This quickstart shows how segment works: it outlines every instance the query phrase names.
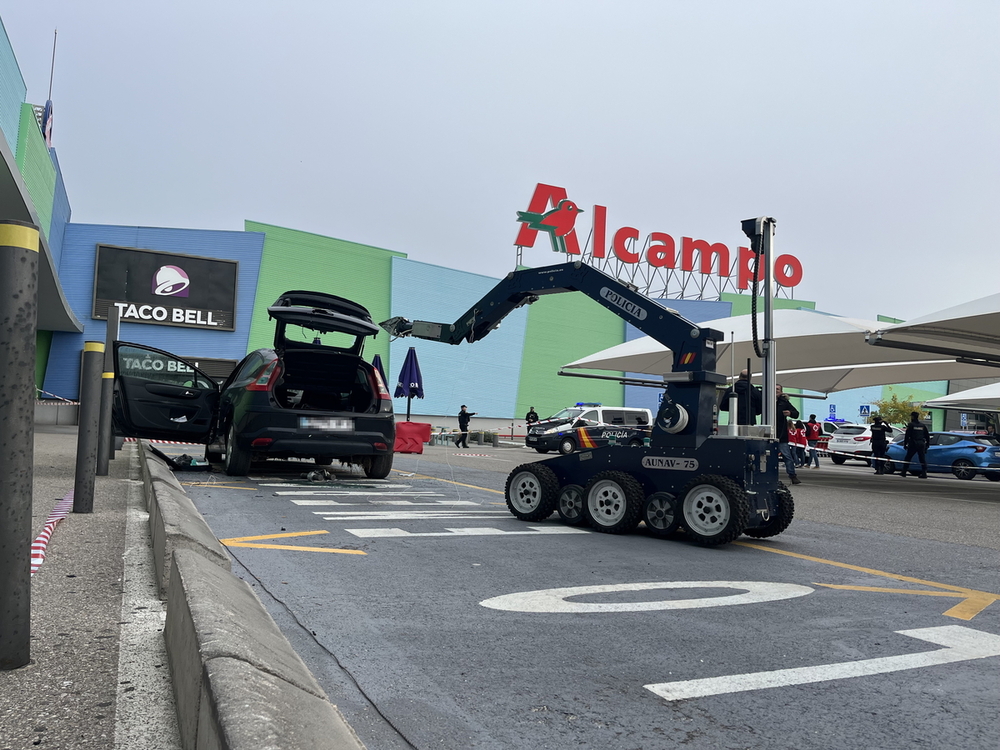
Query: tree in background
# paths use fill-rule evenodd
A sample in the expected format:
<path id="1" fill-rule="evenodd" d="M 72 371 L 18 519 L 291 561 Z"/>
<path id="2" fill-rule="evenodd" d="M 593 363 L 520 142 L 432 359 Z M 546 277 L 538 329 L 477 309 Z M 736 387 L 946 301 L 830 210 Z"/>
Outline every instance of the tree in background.
<path id="1" fill-rule="evenodd" d="M 872 415 L 878 414 L 884 421 L 892 425 L 904 425 L 909 422 L 911 413 L 917 411 L 924 420 L 930 413 L 922 408 L 922 404 L 918 405 L 912 401 L 912 394 L 901 401 L 896 394 L 892 393 L 890 399 L 880 399 L 871 401 L 873 406 Z"/>

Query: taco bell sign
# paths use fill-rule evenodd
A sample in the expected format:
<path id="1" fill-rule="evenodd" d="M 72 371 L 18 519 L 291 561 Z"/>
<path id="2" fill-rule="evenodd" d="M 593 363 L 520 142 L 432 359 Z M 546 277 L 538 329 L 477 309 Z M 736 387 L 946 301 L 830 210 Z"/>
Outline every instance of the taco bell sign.
<path id="1" fill-rule="evenodd" d="M 140 249 L 98 245 L 92 318 L 104 319 L 111 305 L 118 308 L 122 322 L 202 328 L 225 331 L 235 330 L 235 307 L 238 272 L 238 263 L 234 261 Z"/>

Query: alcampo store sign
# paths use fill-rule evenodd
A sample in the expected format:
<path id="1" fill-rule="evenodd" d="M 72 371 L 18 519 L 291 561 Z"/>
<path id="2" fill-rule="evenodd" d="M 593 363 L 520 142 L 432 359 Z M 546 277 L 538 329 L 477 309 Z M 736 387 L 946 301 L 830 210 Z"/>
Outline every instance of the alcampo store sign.
<path id="1" fill-rule="evenodd" d="M 753 253 L 748 247 L 737 247 L 735 255 L 726 244 L 683 236 L 678 243 L 672 235 L 657 231 L 648 233 L 640 250 L 639 239 L 643 236 L 637 228 L 624 226 L 609 233 L 606 206 L 594 205 L 591 216 L 591 241 L 588 252 L 582 252 L 576 229 L 576 219 L 584 211 L 568 198 L 566 188 L 538 183 L 525 211 L 518 211 L 521 226 L 514 243 L 518 247 L 533 247 L 539 231 L 549 234 L 553 250 L 571 255 L 589 257 L 601 262 L 605 259 L 614 259 L 626 265 L 645 264 L 653 270 L 672 270 L 724 277 L 736 276 L 735 284 L 738 289 L 747 290 L 753 281 Z M 802 281 L 802 264 L 794 255 L 782 254 L 774 259 L 774 280 L 783 287 L 795 287 Z M 758 271 L 758 280 L 763 280 L 764 270 L 762 266 Z"/>

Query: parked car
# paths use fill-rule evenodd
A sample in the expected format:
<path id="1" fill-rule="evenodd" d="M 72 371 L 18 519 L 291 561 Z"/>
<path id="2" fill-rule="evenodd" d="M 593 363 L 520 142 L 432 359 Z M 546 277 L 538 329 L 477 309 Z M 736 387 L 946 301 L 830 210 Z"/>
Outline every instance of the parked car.
<path id="1" fill-rule="evenodd" d="M 601 430 L 591 430 L 584 434 L 578 434 L 578 429 L 588 427 L 617 428 L 621 436 L 615 436 L 618 442 L 638 441 L 642 445 L 642 438 L 649 433 L 642 430 L 652 425 L 652 415 L 650 409 L 626 407 L 608 407 L 595 403 L 579 403 L 575 406 L 564 409 L 547 419 L 531 424 L 526 437 L 526 445 L 541 453 L 557 450 L 564 454 L 572 453 L 581 447 L 595 447 L 599 444 L 606 444 L 611 434 L 604 435 Z"/>
<path id="2" fill-rule="evenodd" d="M 222 463 L 227 475 L 245 476 L 253 460 L 294 457 L 313 459 L 318 466 L 330 465 L 334 459 L 361 466 L 368 477 L 385 478 L 392 467 L 395 431 L 391 397 L 376 369 L 361 358 L 365 339 L 380 332 L 366 308 L 349 300 L 320 292 L 290 291 L 281 295 L 267 312 L 276 323 L 273 348 L 258 349 L 245 356 L 221 386 L 191 364 L 170 353 L 133 343 L 115 342 L 116 371 L 115 422 L 119 435 L 206 444 L 206 460 Z"/>
<path id="3" fill-rule="evenodd" d="M 932 432 L 927 452 L 928 472 L 946 473 L 950 472 L 960 479 L 971 480 L 978 474 L 983 474 L 989 481 L 1000 482 L 1000 440 L 991 436 L 941 432 Z M 887 461 L 885 470 L 890 473 L 900 470 L 905 458 L 906 452 L 903 446 L 903 435 L 893 439 L 887 451 Z M 919 460 L 911 460 L 911 471 L 922 471 Z"/>
<path id="4" fill-rule="evenodd" d="M 838 425 L 836 431 L 831 434 L 826 450 L 830 453 L 831 462 L 842 466 L 847 460 L 862 460 L 871 465 L 871 425 L 863 425 L 843 423 Z M 892 426 L 893 438 L 903 434 L 903 430 Z"/>

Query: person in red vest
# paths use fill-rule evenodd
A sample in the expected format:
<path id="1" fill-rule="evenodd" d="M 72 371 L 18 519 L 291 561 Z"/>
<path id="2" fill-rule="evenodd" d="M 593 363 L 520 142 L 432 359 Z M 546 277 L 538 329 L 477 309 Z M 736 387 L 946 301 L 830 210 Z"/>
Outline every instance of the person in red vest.
<path id="1" fill-rule="evenodd" d="M 817 447 L 822 434 L 822 425 L 816 421 L 816 414 L 811 414 L 808 422 L 805 423 L 806 436 L 808 448 L 808 458 L 806 464 L 807 468 L 819 469 L 820 467 Z"/>
<path id="2" fill-rule="evenodd" d="M 802 467 L 806 466 L 806 452 L 807 444 L 806 431 L 804 425 L 800 420 L 796 420 L 793 424 L 789 426 L 789 442 L 794 448 L 795 452 L 794 454 L 797 466 Z"/>

